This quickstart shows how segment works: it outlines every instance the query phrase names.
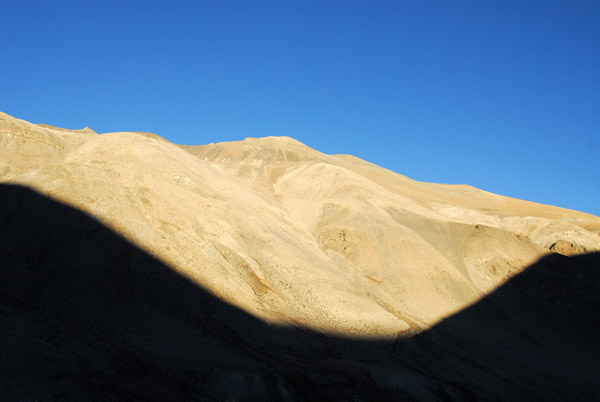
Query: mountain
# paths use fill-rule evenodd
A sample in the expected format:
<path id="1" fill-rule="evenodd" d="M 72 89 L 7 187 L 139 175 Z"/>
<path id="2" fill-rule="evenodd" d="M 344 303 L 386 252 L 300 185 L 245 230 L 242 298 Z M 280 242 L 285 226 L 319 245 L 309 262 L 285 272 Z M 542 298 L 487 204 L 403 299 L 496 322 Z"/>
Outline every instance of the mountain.
<path id="1" fill-rule="evenodd" d="M 152 133 L 96 133 L 90 129 L 70 130 L 30 123 L 0 113 L 0 305 L 5 332 L 0 342 L 5 362 L 0 372 L 0 393 L 13 398 L 47 400 L 401 400 L 593 400 L 599 390 L 595 375 L 600 371 L 598 334 L 600 218 L 588 214 L 504 197 L 469 187 L 418 182 L 348 155 L 325 155 L 288 137 L 249 138 L 243 141 L 195 146 L 176 145 Z"/>

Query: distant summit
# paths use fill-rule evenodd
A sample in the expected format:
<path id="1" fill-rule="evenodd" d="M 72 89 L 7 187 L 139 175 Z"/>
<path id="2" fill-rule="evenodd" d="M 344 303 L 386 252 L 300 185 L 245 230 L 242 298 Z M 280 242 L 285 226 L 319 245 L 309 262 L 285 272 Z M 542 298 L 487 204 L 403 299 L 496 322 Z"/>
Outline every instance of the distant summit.
<path id="1" fill-rule="evenodd" d="M 38 126 L 54 130 L 71 132 L 75 133 L 90 134 L 96 134 L 98 133 L 88 127 L 86 127 L 82 129 L 69 129 L 61 128 L 46 124 L 37 124 Z"/>

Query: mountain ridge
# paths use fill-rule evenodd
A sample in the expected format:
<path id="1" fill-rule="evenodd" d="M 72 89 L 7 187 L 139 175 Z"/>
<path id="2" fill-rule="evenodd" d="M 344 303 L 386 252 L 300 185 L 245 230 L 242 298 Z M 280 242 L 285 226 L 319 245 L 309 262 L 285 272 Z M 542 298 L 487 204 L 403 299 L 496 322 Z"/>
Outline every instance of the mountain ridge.
<path id="1" fill-rule="evenodd" d="M 328 156 L 291 139 L 266 138 L 192 147 L 177 145 L 151 133 L 118 132 L 95 135 L 35 125 L 0 113 L 0 322 L 0 351 L 6 362 L 0 368 L 0 393 L 14 399 L 159 401 L 170 400 L 417 400 L 421 401 L 516 400 L 594 400 L 598 394 L 598 312 L 600 217 L 505 197 L 468 187 L 418 182 L 354 157 Z"/>
<path id="2" fill-rule="evenodd" d="M 291 138 L 272 137 L 198 146 L 180 146 L 154 135 L 122 132 L 87 136 L 75 131 L 62 131 L 31 124 L 2 113 L 0 152 L 2 182 L 24 185 L 87 212 L 221 298 L 270 322 L 303 326 L 328 333 L 394 337 L 406 331 L 423 330 L 482 297 L 546 253 L 559 251 L 566 254 L 600 250 L 600 236 L 584 228 L 600 224 L 600 218 L 588 214 L 512 199 L 468 187 L 421 183 L 355 158 L 325 155 Z"/>

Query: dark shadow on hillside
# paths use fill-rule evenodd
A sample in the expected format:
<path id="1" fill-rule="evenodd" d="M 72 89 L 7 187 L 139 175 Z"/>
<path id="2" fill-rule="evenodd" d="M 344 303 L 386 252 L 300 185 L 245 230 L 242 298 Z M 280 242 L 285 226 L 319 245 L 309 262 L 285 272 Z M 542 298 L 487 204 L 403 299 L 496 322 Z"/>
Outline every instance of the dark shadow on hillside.
<path id="1" fill-rule="evenodd" d="M 476 304 L 447 319 L 425 333 L 395 342 L 343 339 L 299 330 L 273 327 L 216 298 L 86 214 L 25 188 L 0 184 L 0 401 L 110 401 L 345 400 L 364 401 L 409 400 L 469 401 L 474 400 L 597 400 L 599 394 L 600 326 L 600 254 L 592 254 L 570 258 L 554 254 L 543 259 Z"/>

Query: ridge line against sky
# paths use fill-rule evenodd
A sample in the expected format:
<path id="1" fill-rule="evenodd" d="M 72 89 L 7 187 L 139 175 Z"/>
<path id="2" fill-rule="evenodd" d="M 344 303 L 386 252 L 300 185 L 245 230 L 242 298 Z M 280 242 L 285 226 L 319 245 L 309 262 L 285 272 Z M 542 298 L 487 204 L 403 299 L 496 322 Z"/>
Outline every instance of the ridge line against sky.
<path id="1" fill-rule="evenodd" d="M 288 136 L 326 154 L 351 154 L 419 181 L 470 185 L 498 194 L 600 215 L 600 1 L 473 2 L 368 2 L 183 1 L 167 3 L 148 1 L 5 1 L 0 4 L 0 111 L 33 123 L 43 123 L 68 128 L 89 127 L 99 132 L 150 131 L 175 143 L 194 144 L 239 140 L 247 137 Z"/>

